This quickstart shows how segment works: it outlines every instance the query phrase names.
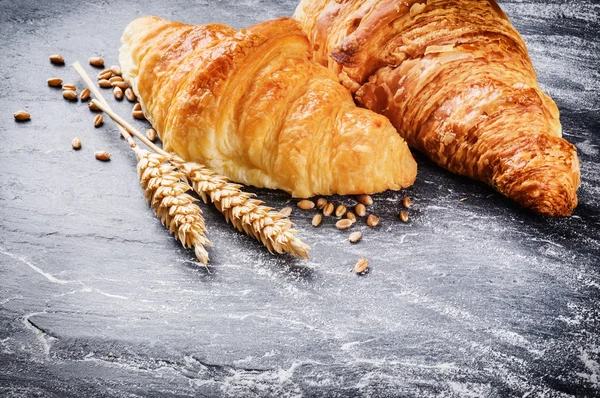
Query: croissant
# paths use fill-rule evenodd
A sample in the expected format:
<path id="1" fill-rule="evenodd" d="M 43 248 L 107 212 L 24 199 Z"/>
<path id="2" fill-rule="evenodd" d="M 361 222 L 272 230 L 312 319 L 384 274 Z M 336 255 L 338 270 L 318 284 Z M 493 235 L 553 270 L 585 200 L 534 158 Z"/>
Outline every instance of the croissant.
<path id="1" fill-rule="evenodd" d="M 286 18 L 270 21 L 239 31 L 223 25 L 213 24 L 198 26 L 166 21 L 156 17 L 143 17 L 130 23 L 123 35 L 119 58 L 125 80 L 131 85 L 139 100 L 144 114 L 158 132 L 165 148 L 178 154 L 186 160 L 202 162 L 215 171 L 241 183 L 287 191 L 295 197 L 308 197 L 316 195 L 371 193 L 390 189 L 397 190 L 413 184 L 416 174 L 416 164 L 408 147 L 386 117 L 356 106 L 351 95 L 337 80 L 335 74 L 310 59 L 310 43 L 295 20 Z"/>
<path id="2" fill-rule="evenodd" d="M 577 204 L 576 192 L 580 182 L 579 163 L 575 147 L 562 138 L 558 109 L 553 100 L 540 89 L 524 41 L 494 0 L 302 0 L 294 14 L 313 44 L 314 59 L 333 70 L 341 82 L 353 93 L 357 103 L 388 117 L 408 144 L 448 170 L 487 183 L 504 195 L 541 214 L 552 216 L 569 216 Z"/>

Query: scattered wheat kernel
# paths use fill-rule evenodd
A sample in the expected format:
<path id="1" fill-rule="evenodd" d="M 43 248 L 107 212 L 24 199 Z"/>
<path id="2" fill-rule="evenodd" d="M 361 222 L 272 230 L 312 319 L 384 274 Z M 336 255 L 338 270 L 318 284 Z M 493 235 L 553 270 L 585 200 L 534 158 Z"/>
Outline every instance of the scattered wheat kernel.
<path id="1" fill-rule="evenodd" d="M 81 149 L 81 140 L 77 137 L 75 137 L 72 141 L 72 147 L 74 150 L 78 150 Z"/>
<path id="2" fill-rule="evenodd" d="M 103 58 L 99 57 L 90 57 L 89 60 L 90 65 L 97 67 L 104 67 L 104 62 Z"/>
<path id="3" fill-rule="evenodd" d="M 113 75 L 113 71 L 110 69 L 105 69 L 98 74 L 97 77 L 98 80 L 106 80 L 110 79 Z"/>
<path id="4" fill-rule="evenodd" d="M 347 212 L 346 215 L 347 219 L 351 220 L 354 224 L 356 221 L 356 216 L 351 212 Z"/>
<path id="5" fill-rule="evenodd" d="M 362 236 L 362 234 L 360 231 L 356 231 L 356 232 L 351 233 L 349 237 L 349 241 L 352 243 L 356 243 L 361 240 Z"/>
<path id="6" fill-rule="evenodd" d="M 314 208 L 315 206 L 314 202 L 313 202 L 309 200 L 302 200 L 297 203 L 298 208 L 302 209 L 303 210 L 309 210 Z"/>
<path id="7" fill-rule="evenodd" d="M 110 84 L 114 87 L 119 87 L 123 90 L 125 90 L 128 88 L 128 84 L 124 81 L 115 81 Z"/>
<path id="8" fill-rule="evenodd" d="M 50 55 L 50 57 L 49 58 L 51 63 L 59 65 L 63 65 L 65 63 L 64 58 L 62 55 L 58 54 L 53 54 L 55 55 Z"/>
<path id="9" fill-rule="evenodd" d="M 101 88 L 108 88 L 112 87 L 112 85 L 109 80 L 103 79 L 101 81 L 100 79 L 98 83 Z"/>
<path id="10" fill-rule="evenodd" d="M 140 103 L 136 103 L 133 108 L 133 111 L 140 111 L 141 109 L 141 105 Z"/>
<path id="11" fill-rule="evenodd" d="M 145 119 L 144 113 L 141 111 L 132 111 L 132 116 L 136 119 L 141 119 L 139 120 Z"/>
<path id="12" fill-rule="evenodd" d="M 121 69 L 119 65 L 114 65 L 110 67 L 110 70 L 115 74 L 113 75 L 121 76 L 122 74 Z"/>
<path id="13" fill-rule="evenodd" d="M 336 208 L 335 213 L 336 217 L 342 217 L 346 212 L 346 207 L 342 204 Z"/>
<path id="14" fill-rule="evenodd" d="M 152 142 L 155 142 L 157 137 L 157 134 L 155 130 L 151 128 L 152 129 L 148 129 L 145 134 L 146 138 Z"/>
<path id="15" fill-rule="evenodd" d="M 28 111 L 18 110 L 20 111 L 15 112 L 14 115 L 15 120 L 20 121 L 25 121 L 30 120 L 30 113 L 26 112 Z"/>
<path id="16" fill-rule="evenodd" d="M 290 216 L 293 210 L 291 207 L 287 206 L 286 206 L 279 211 L 281 215 L 282 215 L 286 217 Z"/>
<path id="17" fill-rule="evenodd" d="M 317 227 L 321 224 L 322 220 L 322 216 L 321 214 L 317 214 L 313 217 L 312 221 L 312 225 L 313 227 Z"/>
<path id="18" fill-rule="evenodd" d="M 111 83 L 116 82 L 120 82 L 124 81 L 123 77 L 119 76 L 113 76 L 108 79 Z"/>
<path id="19" fill-rule="evenodd" d="M 61 85 L 63 81 L 61 78 L 51 78 L 47 80 L 47 83 L 49 86 L 56 87 Z"/>
<path id="20" fill-rule="evenodd" d="M 70 100 L 72 101 L 77 100 L 77 95 L 76 91 L 72 90 L 64 90 L 62 94 L 65 99 Z"/>
<path id="21" fill-rule="evenodd" d="M 323 215 L 325 216 L 329 216 L 333 213 L 334 209 L 334 204 L 332 203 L 328 203 L 323 209 Z"/>
<path id="22" fill-rule="evenodd" d="M 326 199 L 324 198 L 319 198 L 316 205 L 317 209 L 323 209 L 327 204 L 328 203 Z"/>
<path id="23" fill-rule="evenodd" d="M 99 115 L 96 115 L 93 122 L 95 128 L 96 127 L 100 127 L 103 123 L 103 116 L 101 114 L 97 114 Z"/>
<path id="24" fill-rule="evenodd" d="M 105 151 L 98 151 L 94 154 L 96 158 L 96 159 L 102 161 L 109 161 L 110 159 L 110 153 L 109 153 Z"/>
<path id="25" fill-rule="evenodd" d="M 76 91 L 76 87 L 75 84 L 69 83 L 62 85 L 62 90 L 65 91 L 67 90 Z"/>
<path id="26" fill-rule="evenodd" d="M 369 227 L 375 227 L 377 226 L 379 222 L 379 218 L 376 216 L 372 214 L 370 215 L 369 215 L 366 222 Z"/>
<path id="27" fill-rule="evenodd" d="M 123 90 L 119 87 L 114 87 L 113 92 L 114 98 L 117 100 L 122 100 L 123 98 Z"/>
<path id="28" fill-rule="evenodd" d="M 93 102 L 89 102 L 88 104 L 88 108 L 92 111 L 100 111 L 100 108 L 95 104 Z"/>
<path id="29" fill-rule="evenodd" d="M 357 274 L 365 274 L 369 268 L 369 261 L 365 258 L 363 258 L 358 261 L 354 267 L 353 271 Z"/>
<path id="30" fill-rule="evenodd" d="M 408 197 L 404 197 L 402 203 L 403 206 L 408 209 L 411 205 L 411 199 Z"/>
<path id="31" fill-rule="evenodd" d="M 400 219 L 405 223 L 407 223 L 409 219 L 409 216 L 407 212 L 405 211 L 401 211 L 399 215 Z"/>
<path id="32" fill-rule="evenodd" d="M 125 91 L 125 96 L 129 102 L 134 102 L 136 101 L 136 97 L 132 89 L 131 88 L 127 88 Z"/>
<path id="33" fill-rule="evenodd" d="M 366 206 L 361 203 L 360 203 L 356 205 L 354 209 L 357 215 L 361 217 L 365 216 L 366 214 Z"/>
<path id="34" fill-rule="evenodd" d="M 362 204 L 366 206 L 370 205 L 374 202 L 373 201 L 370 195 L 363 194 L 357 196 L 357 200 Z"/>
<path id="35" fill-rule="evenodd" d="M 351 220 L 347 219 L 342 219 L 338 221 L 337 221 L 335 225 L 336 225 L 336 228 L 340 230 L 344 230 L 350 228 L 353 224 L 353 222 Z"/>
<path id="36" fill-rule="evenodd" d="M 85 101 L 89 99 L 91 93 L 89 88 L 85 88 L 81 93 L 80 95 L 80 99 L 81 101 Z"/>

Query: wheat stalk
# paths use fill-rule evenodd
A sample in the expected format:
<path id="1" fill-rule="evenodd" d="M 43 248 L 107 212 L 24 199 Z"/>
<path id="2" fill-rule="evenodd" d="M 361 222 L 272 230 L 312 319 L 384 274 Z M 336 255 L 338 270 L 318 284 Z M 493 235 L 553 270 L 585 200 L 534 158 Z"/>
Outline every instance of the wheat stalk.
<path id="1" fill-rule="evenodd" d="M 255 195 L 241 191 L 241 185 L 232 183 L 225 177 L 216 174 L 202 165 L 192 162 L 187 162 L 177 156 L 166 152 L 149 141 L 144 135 L 102 103 L 96 100 L 92 100 L 95 104 L 125 130 L 139 139 L 156 152 L 166 157 L 182 171 L 191 183 L 193 188 L 206 203 L 210 199 L 216 207 L 234 227 L 261 242 L 270 252 L 287 253 L 307 259 L 310 248 L 295 235 L 299 232 L 295 230 L 289 218 L 267 206 L 264 206 L 262 201 L 252 198 Z"/>
<path id="2" fill-rule="evenodd" d="M 161 221 L 185 248 L 193 248 L 197 259 L 208 268 L 209 256 L 204 246 L 212 246 L 211 242 L 205 236 L 206 229 L 201 210 L 195 203 L 196 199 L 186 193 L 191 189 L 181 172 L 177 171 L 176 167 L 169 163 L 169 156 L 161 153 L 154 153 L 140 149 L 126 129 L 118 125 L 120 133 L 127 141 L 135 153 L 138 161 L 137 167 L 138 177 L 142 187 L 145 191 L 145 197 Z M 94 85 L 91 79 L 79 63 L 75 62 L 73 66 L 97 98 L 96 103 L 102 105 L 104 112 L 113 112 L 100 92 Z"/>
<path id="3" fill-rule="evenodd" d="M 253 198 L 254 195 L 242 191 L 240 185 L 229 182 L 227 178 L 219 176 L 200 164 L 185 161 L 177 156 L 168 153 L 155 145 L 131 125 L 114 113 L 100 92 L 95 86 L 83 68 L 76 62 L 73 66 L 81 76 L 97 99 L 92 101 L 116 122 L 122 135 L 137 153 L 137 146 L 129 133 L 134 135 L 155 152 L 165 158 L 164 164 L 169 160 L 178 166 L 192 184 L 193 188 L 205 203 L 210 199 L 225 217 L 227 222 L 231 222 L 235 228 L 261 242 L 270 252 L 287 253 L 307 259 L 310 247 L 295 236 L 297 233 L 288 217 L 283 215 L 264 205 L 262 201 Z"/>

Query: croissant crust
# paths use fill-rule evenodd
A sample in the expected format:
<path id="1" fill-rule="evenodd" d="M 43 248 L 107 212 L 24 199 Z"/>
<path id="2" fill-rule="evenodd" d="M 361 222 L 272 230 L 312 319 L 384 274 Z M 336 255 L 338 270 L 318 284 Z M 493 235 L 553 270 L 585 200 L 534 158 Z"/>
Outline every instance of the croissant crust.
<path id="1" fill-rule="evenodd" d="M 166 21 L 156 17 L 143 17 L 132 22 L 123 34 L 120 60 L 125 79 L 132 85 L 146 116 L 158 132 L 166 149 L 174 151 L 186 160 L 198 161 L 238 182 L 262 187 L 282 189 L 300 198 L 316 195 L 367 193 L 402 188 L 412 184 L 416 175 L 416 164 L 405 142 L 386 118 L 371 111 L 356 106 L 351 95 L 337 80 L 335 74 L 311 60 L 310 44 L 295 20 L 284 18 L 259 24 L 240 31 L 218 24 L 196 26 Z"/>
<path id="2" fill-rule="evenodd" d="M 435 162 L 453 172 L 483 181 L 524 206 L 544 215 L 569 216 L 577 204 L 576 192 L 580 183 L 579 162 L 575 147 L 562 138 L 557 105 L 540 88 L 524 42 L 495 0 L 303 0 L 294 13 L 313 45 L 313 58 L 337 73 L 339 80 L 353 93 L 357 103 L 388 117 L 408 144 L 424 153 Z"/>

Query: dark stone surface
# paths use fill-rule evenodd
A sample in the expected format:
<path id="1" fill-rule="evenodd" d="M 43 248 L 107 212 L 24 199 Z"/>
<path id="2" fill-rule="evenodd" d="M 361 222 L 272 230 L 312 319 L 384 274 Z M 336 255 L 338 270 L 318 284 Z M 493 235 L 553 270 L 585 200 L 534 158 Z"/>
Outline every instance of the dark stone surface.
<path id="1" fill-rule="evenodd" d="M 381 225 L 373 230 L 360 223 L 353 228 L 364 232 L 363 242 L 350 246 L 346 233 L 335 230 L 331 219 L 318 229 L 309 226 L 313 212 L 294 212 L 293 219 L 313 249 L 310 262 L 269 255 L 261 246 L 231 229 L 214 209 L 204 206 L 210 235 L 213 272 L 208 275 L 159 223 L 144 201 L 135 173 L 135 158 L 108 121 L 101 129 L 92 128 L 92 114 L 80 103 L 68 103 L 45 80 L 57 75 L 84 88 L 73 69 L 49 65 L 48 54 L 61 52 L 69 63 L 102 54 L 110 65 L 116 62 L 120 34 L 129 21 L 146 13 L 192 23 L 221 22 L 241 27 L 269 18 L 292 14 L 296 1 L 115 1 L 70 2 L 0 1 L 0 36 L 2 40 L 0 109 L 0 396 L 320 396 L 600 396 L 600 313 L 597 302 L 600 297 L 600 120 L 600 5 L 591 1 L 503 1 L 502 5 L 526 39 L 543 86 L 558 103 L 566 137 L 577 145 L 582 162 L 580 205 L 571 219 L 545 219 L 523 210 L 481 184 L 453 176 L 418 156 L 420 170 L 416 186 L 403 192 L 376 195 L 373 211 L 381 217 Z M 403 195 L 414 197 L 410 224 L 399 223 L 397 217 Z M 371 260 L 372 272 L 363 278 L 348 272 L 355 261 L 364 255 Z M 278 208 L 291 202 L 282 192 L 258 191 L 259 196 Z M 33 114 L 30 123 L 14 123 L 12 113 L 26 107 Z M 102 164 L 92 157 L 95 150 L 110 150 L 112 162 Z M 74 135 L 82 138 L 83 149 L 77 153 L 69 147 Z M 121 114 L 128 115 L 130 104 L 114 105 Z"/>

